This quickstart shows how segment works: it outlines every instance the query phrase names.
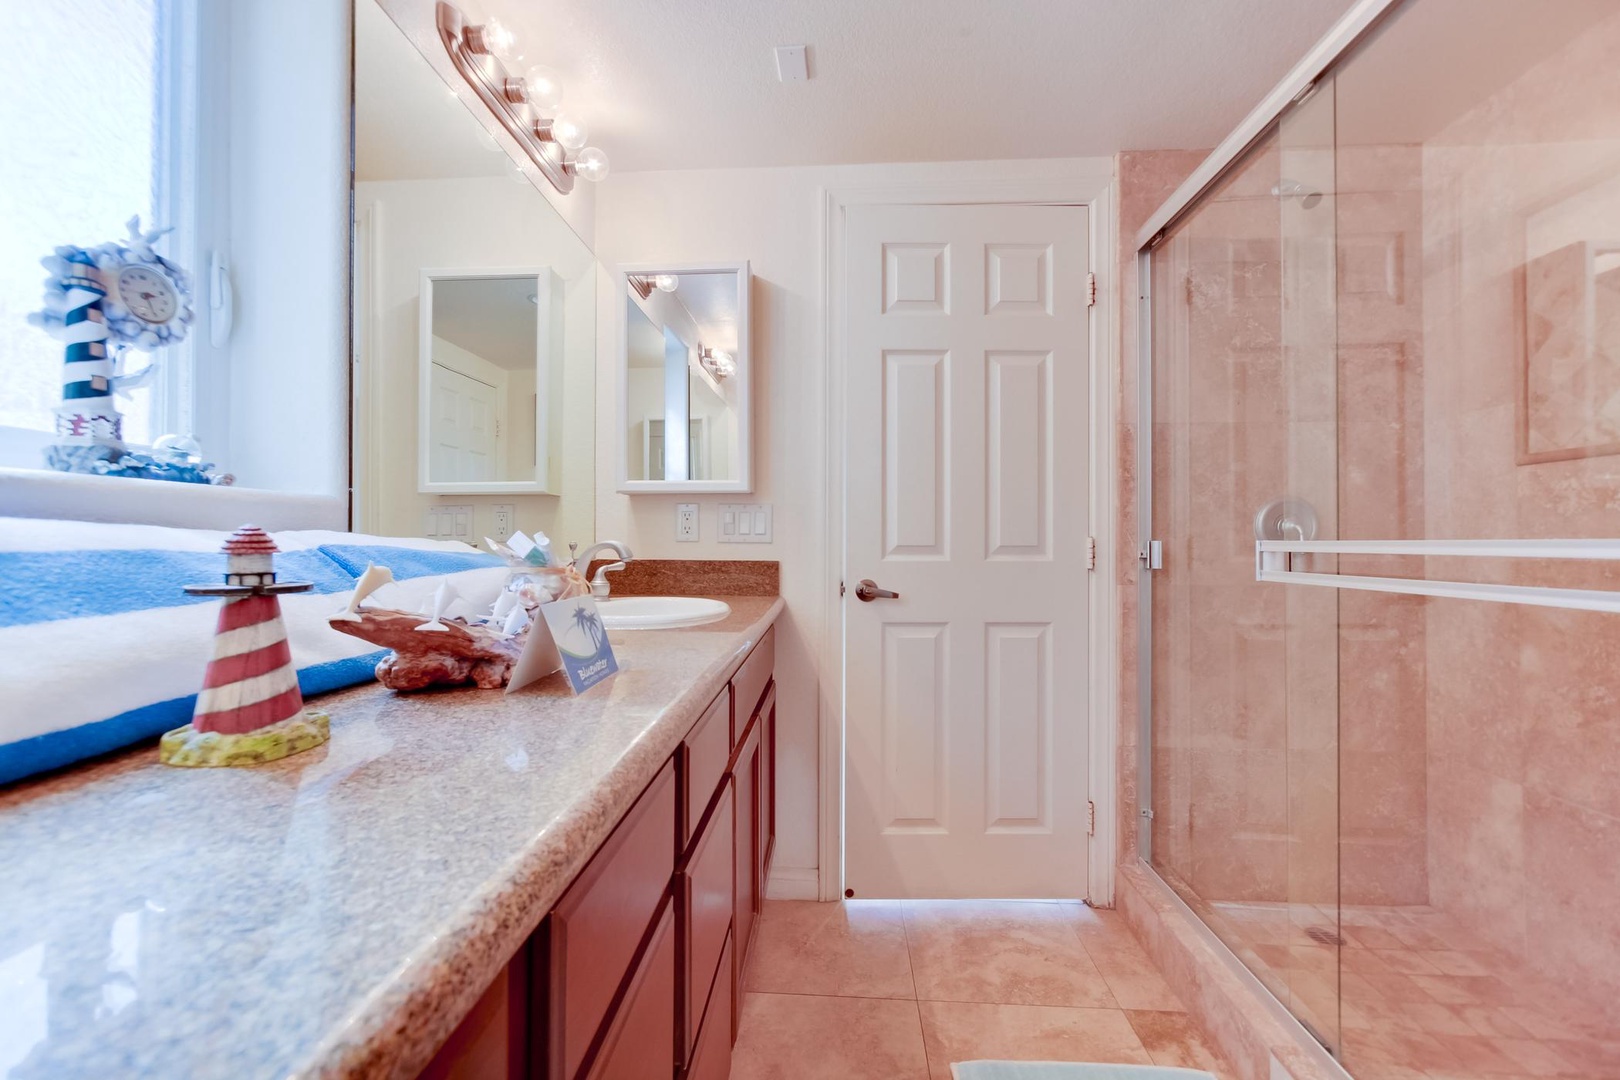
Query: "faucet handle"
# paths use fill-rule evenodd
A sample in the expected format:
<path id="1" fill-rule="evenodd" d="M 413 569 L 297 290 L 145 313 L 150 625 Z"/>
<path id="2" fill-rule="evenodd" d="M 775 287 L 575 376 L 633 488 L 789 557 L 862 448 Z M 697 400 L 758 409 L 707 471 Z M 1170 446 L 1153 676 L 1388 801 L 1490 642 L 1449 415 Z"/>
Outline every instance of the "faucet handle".
<path id="1" fill-rule="evenodd" d="M 610 594 L 611 586 L 605 575 L 610 572 L 623 571 L 626 567 L 625 562 L 615 562 L 601 566 L 591 580 L 590 586 L 592 597 L 607 598 Z"/>

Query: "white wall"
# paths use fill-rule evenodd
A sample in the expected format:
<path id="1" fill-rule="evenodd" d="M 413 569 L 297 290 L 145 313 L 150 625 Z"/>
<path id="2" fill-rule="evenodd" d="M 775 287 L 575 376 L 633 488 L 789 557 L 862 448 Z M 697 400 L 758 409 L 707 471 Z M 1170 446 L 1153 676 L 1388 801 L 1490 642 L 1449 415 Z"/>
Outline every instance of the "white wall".
<path id="1" fill-rule="evenodd" d="M 365 298 L 357 296 L 357 319 L 364 318 L 367 342 L 360 400 L 367 404 L 366 429 L 370 433 L 365 486 L 356 499 L 356 513 L 363 529 L 388 535 L 421 535 L 427 507 L 439 501 L 474 505 L 474 538 L 491 533 L 493 504 L 514 503 L 518 529 L 546 532 L 563 551 L 570 540 L 586 545 L 594 540 L 594 262 L 580 240 L 531 188 L 500 177 L 481 179 L 361 182 L 356 185 L 356 213 L 368 213 L 377 237 L 380 302 L 374 312 Z M 422 269 L 530 267 L 549 264 L 562 279 L 562 433 L 553 469 L 561 471 L 560 495 L 424 495 L 418 493 L 419 292 Z"/>
<path id="2" fill-rule="evenodd" d="M 641 558 L 779 559 L 787 610 L 778 628 L 779 739 L 777 872 L 812 869 L 817 863 L 818 723 L 835 688 L 817 687 L 827 616 L 837 614 L 837 578 L 829 576 L 825 540 L 826 459 L 821 244 L 822 188 L 984 178 L 1058 178 L 1109 172 L 1108 159 L 680 171 L 611 175 L 597 190 L 595 251 L 603 269 L 598 289 L 598 535 L 626 541 Z M 717 545 L 716 504 L 739 496 L 620 495 L 616 490 L 618 364 L 623 301 L 611 270 L 621 264 L 725 262 L 750 260 L 753 272 L 751 342 L 754 432 L 754 500 L 774 504 L 773 545 Z M 694 500 L 702 506 L 700 543 L 674 542 L 674 504 Z"/>

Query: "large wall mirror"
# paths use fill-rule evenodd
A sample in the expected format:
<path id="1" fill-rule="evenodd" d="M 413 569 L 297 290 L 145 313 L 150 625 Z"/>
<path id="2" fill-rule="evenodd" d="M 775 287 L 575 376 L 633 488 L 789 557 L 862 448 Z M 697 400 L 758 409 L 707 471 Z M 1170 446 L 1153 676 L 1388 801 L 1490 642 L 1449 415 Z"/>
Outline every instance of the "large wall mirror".
<path id="1" fill-rule="evenodd" d="M 499 533 L 499 524 L 549 535 L 557 547 L 594 540 L 596 263 L 593 254 L 551 203 L 513 163 L 479 118 L 374 0 L 357 0 L 355 12 L 355 257 L 354 264 L 356 525 L 370 532 L 461 539 L 476 544 Z"/>
<path id="2" fill-rule="evenodd" d="M 751 362 L 748 346 L 749 268 L 747 262 L 696 266 L 654 266 L 627 268 L 622 271 L 619 490 L 626 492 L 746 492 L 751 490 L 750 386 Z"/>

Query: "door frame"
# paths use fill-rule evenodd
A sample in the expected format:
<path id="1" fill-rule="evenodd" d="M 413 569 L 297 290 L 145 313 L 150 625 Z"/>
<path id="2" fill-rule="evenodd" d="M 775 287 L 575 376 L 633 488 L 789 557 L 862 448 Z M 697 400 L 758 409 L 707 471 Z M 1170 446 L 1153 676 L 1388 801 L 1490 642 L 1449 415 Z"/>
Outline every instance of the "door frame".
<path id="1" fill-rule="evenodd" d="M 1089 636 L 1088 675 L 1088 796 L 1095 810 L 1087 855 L 1088 900 L 1105 908 L 1113 905 L 1117 845 L 1118 637 L 1117 538 L 1118 296 L 1116 289 L 1116 194 L 1112 158 L 1079 159 L 1059 175 L 982 177 L 929 181 L 824 186 L 820 189 L 822 341 L 827 459 L 824 512 L 826 565 L 819 683 L 818 898 L 827 902 L 844 896 L 845 693 L 843 603 L 839 588 L 846 571 L 846 432 L 844 402 L 847 366 L 843 345 L 847 323 L 843 300 L 846 211 L 850 206 L 942 204 L 1072 205 L 1087 207 L 1090 220 L 1089 268 L 1096 278 L 1096 300 L 1090 311 L 1090 394 L 1091 454 L 1088 531 L 1096 541 L 1096 569 L 1088 575 Z"/>

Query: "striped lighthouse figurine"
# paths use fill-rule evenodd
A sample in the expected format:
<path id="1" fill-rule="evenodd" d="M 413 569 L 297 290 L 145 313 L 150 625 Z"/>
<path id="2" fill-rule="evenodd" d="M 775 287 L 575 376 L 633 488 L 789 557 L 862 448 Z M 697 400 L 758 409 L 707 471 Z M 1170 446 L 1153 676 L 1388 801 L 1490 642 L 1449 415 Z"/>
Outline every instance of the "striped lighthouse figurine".
<path id="1" fill-rule="evenodd" d="M 62 403 L 56 409 L 56 441 L 48 453 L 49 465 L 65 471 L 90 472 L 94 461 L 116 462 L 127 452 L 122 437 L 122 418 L 114 402 L 114 360 L 108 349 L 109 330 L 103 308 L 109 293 L 105 277 L 89 253 L 73 251 L 60 258 L 61 322 L 52 332 L 64 345 Z"/>
<path id="2" fill-rule="evenodd" d="M 165 733 L 160 742 L 160 760 L 175 766 L 238 766 L 265 763 L 321 745 L 329 739 L 329 717 L 303 705 L 277 595 L 311 590 L 311 583 L 277 582 L 273 560 L 278 547 L 262 529 L 249 525 L 238 529 L 223 546 L 228 565 L 222 585 L 185 585 L 189 594 L 225 597 L 215 631 L 214 650 L 190 724 Z"/>

